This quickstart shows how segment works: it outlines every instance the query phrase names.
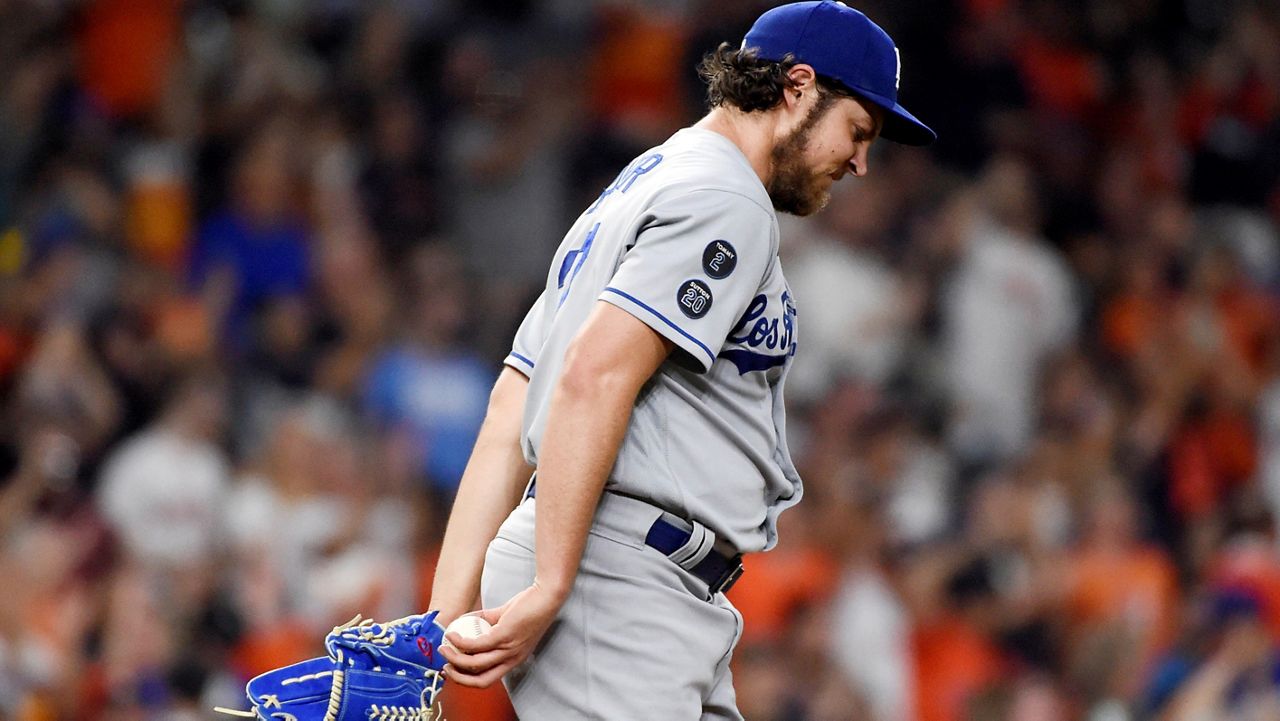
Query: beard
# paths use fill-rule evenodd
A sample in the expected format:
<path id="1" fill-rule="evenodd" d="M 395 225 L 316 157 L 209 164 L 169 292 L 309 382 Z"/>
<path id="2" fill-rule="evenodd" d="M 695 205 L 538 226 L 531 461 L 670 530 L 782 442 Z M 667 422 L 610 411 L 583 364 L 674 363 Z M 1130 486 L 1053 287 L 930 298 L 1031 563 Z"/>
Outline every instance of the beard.
<path id="1" fill-rule="evenodd" d="M 798 216 L 808 216 L 824 208 L 830 199 L 829 184 L 823 182 L 828 176 L 816 173 L 805 163 L 805 152 L 809 143 L 809 137 L 813 129 L 835 100 L 833 95 L 823 93 L 803 121 L 782 141 L 773 148 L 771 155 L 773 172 L 767 191 L 776 210 Z"/>

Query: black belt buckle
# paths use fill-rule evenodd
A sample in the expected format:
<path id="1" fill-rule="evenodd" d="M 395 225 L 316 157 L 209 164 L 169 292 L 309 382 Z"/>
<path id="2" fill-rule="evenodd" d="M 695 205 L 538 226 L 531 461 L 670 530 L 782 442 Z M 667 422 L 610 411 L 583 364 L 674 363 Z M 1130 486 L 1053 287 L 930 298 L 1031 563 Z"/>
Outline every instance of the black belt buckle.
<path id="1" fill-rule="evenodd" d="M 717 593 L 729 591 L 744 572 L 744 567 L 741 554 L 738 554 L 729 559 L 729 566 L 721 576 L 713 583 L 709 587 L 709 592 L 713 595 Z"/>

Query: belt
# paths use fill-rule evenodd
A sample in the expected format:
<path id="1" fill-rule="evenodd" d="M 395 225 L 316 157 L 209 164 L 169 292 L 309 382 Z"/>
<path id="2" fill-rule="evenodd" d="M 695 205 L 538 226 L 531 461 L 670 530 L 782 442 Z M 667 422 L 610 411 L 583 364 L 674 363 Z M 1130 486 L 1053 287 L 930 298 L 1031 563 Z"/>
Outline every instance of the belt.
<path id="1" fill-rule="evenodd" d="M 686 521 L 665 511 L 649 528 L 644 540 L 646 544 L 662 553 L 708 585 L 709 593 L 727 592 L 741 576 L 744 570 L 741 553 L 725 553 L 715 548 L 716 543 L 715 534 L 700 523 Z M 524 498 L 536 498 L 536 477 L 530 484 Z"/>

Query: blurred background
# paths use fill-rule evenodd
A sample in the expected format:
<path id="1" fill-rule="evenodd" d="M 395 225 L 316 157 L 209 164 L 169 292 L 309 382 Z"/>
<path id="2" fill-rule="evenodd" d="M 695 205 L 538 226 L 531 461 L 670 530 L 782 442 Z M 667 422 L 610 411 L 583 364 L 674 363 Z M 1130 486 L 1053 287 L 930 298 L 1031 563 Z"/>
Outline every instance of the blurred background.
<path id="1" fill-rule="evenodd" d="M 766 3 L 695 0 L 413 0 L 0 0 L 0 602 L 0 720 L 208 719 L 212 705 L 239 705 L 246 677 L 320 652 L 322 634 L 356 613 L 390 619 L 425 608 L 444 519 L 513 330 L 536 294 L 560 235 L 628 160 L 705 111 L 695 61 L 721 41 L 737 42 Z M 878 145 L 868 178 L 840 184 L 826 213 L 784 225 L 784 262 L 800 308 L 801 350 L 787 390 L 794 452 L 806 481 L 806 501 L 783 516 L 779 549 L 753 558 L 732 596 L 748 620 L 734 663 L 741 709 L 750 721 L 1256 721 L 1280 719 L 1280 236 L 1280 7 L 1246 0 L 865 0 L 853 3 L 890 31 L 903 50 L 903 101 L 942 136 L 927 150 Z M 452 721 L 511 719 L 502 694 L 451 691 L 444 705 Z"/>

